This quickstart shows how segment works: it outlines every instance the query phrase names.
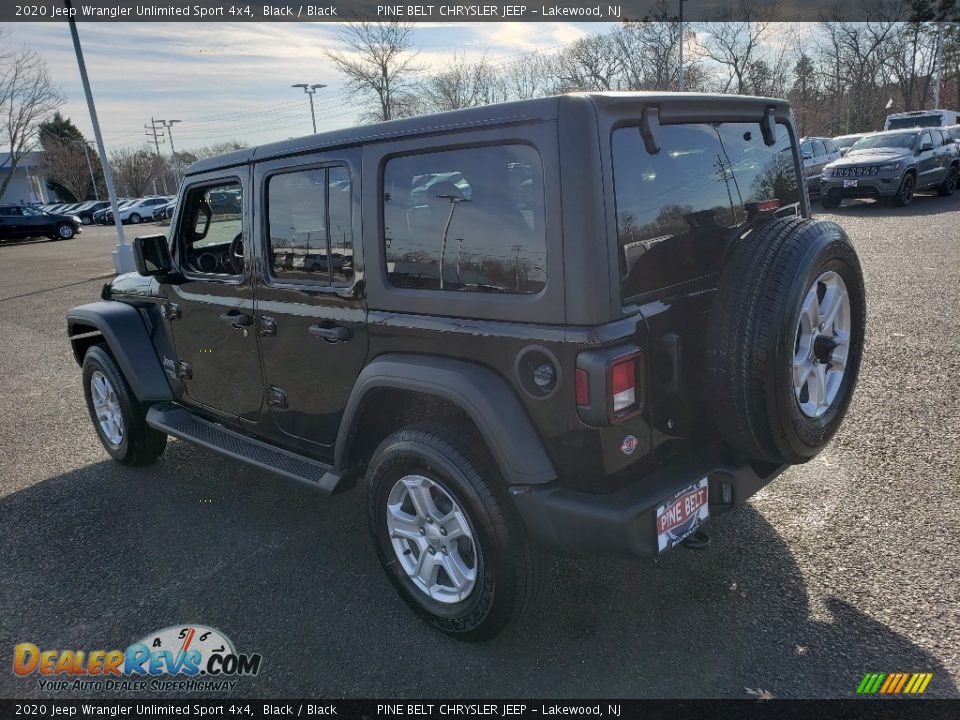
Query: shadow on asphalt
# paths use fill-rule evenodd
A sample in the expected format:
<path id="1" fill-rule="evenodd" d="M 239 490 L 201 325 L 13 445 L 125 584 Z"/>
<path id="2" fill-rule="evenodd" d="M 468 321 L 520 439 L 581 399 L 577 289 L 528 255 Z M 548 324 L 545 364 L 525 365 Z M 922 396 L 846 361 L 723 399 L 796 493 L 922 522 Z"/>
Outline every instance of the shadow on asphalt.
<path id="1" fill-rule="evenodd" d="M 395 595 L 376 562 L 356 492 L 328 498 L 181 443 L 171 442 L 164 457 L 153 467 L 136 469 L 105 461 L 54 477 L 0 499 L 0 644 L 9 662 L 14 644 L 29 641 L 46 648 L 123 649 L 151 631 L 185 623 L 203 623 L 225 632 L 241 652 L 261 652 L 265 662 L 260 676 L 241 680 L 236 695 L 279 697 L 701 697 L 749 697 L 746 689 L 765 690 L 778 697 L 848 697 L 866 672 L 921 671 L 935 674 L 926 696 L 957 696 L 941 663 L 909 640 L 836 598 L 811 608 L 799 568 L 776 530 L 749 504 L 710 523 L 714 542 L 706 552 L 671 551 L 660 564 L 608 559 L 562 559 L 555 565 L 552 587 L 530 618 L 487 644 L 466 645 L 433 632 L 414 618 Z M 0 672 L 0 697 L 42 697 L 35 681 Z"/>
<path id="2" fill-rule="evenodd" d="M 827 213 L 841 216 L 881 216 L 908 217 L 927 216 L 960 210 L 960 193 L 947 197 L 925 192 L 924 194 L 917 194 L 911 204 L 905 207 L 898 207 L 885 200 L 880 201 L 866 199 L 844 200 L 840 208 L 833 210 L 828 210 L 823 207 L 818 200 L 812 200 L 811 207 L 814 215 L 819 215 Z"/>

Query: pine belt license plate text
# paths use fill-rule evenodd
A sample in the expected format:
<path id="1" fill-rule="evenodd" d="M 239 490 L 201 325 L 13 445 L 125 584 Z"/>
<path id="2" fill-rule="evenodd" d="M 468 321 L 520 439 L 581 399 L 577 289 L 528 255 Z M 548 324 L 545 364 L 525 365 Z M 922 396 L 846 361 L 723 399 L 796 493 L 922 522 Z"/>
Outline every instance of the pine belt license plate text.
<path id="1" fill-rule="evenodd" d="M 673 547 L 696 530 L 709 516 L 708 493 L 708 478 L 704 477 L 694 484 L 680 491 L 656 508 L 656 526 L 658 546 L 658 552 L 662 552 Z"/>
<path id="2" fill-rule="evenodd" d="M 858 186 L 858 179 L 845 179 L 843 184 L 844 188 L 853 188 Z"/>

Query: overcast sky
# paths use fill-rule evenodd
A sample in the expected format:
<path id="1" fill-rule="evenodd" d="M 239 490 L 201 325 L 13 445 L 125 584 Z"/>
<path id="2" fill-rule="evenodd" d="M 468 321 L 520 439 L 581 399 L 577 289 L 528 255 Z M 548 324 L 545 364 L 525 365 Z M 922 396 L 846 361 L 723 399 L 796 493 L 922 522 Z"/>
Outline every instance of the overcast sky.
<path id="1" fill-rule="evenodd" d="M 345 93 L 340 78 L 321 51 L 338 45 L 338 24 L 278 23 L 78 23 L 79 31 L 106 146 L 139 145 L 146 141 L 143 127 L 152 117 L 183 120 L 174 129 L 174 140 L 178 151 L 234 138 L 257 144 L 311 133 L 309 103 L 302 90 L 289 87 L 296 82 L 328 84 L 315 97 L 318 131 L 354 125 L 358 112 Z M 418 24 L 414 34 L 425 66 L 439 68 L 458 50 L 477 58 L 485 52 L 493 62 L 506 62 L 524 51 L 554 49 L 588 33 L 606 31 L 605 23 L 466 23 L 458 25 Z M 63 89 L 68 100 L 62 109 L 91 140 L 93 136 L 67 23 L 0 23 L 8 42 L 29 45 L 46 59 L 55 82 Z"/>

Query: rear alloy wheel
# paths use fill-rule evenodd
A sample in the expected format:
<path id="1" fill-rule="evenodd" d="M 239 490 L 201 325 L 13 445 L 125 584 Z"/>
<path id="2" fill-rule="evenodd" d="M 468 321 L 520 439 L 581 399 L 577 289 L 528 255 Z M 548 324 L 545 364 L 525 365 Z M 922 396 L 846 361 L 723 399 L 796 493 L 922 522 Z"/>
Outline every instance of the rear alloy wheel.
<path id="1" fill-rule="evenodd" d="M 953 195 L 956 189 L 958 181 L 958 167 L 954 164 L 950 169 L 944 181 L 937 189 L 939 195 L 944 196 L 949 196 Z"/>
<path id="2" fill-rule="evenodd" d="M 71 224 L 67 223 L 63 223 L 57 226 L 57 238 L 66 240 L 71 239 L 75 236 L 75 229 Z"/>
<path id="3" fill-rule="evenodd" d="M 915 177 L 911 172 L 905 175 L 897 192 L 893 199 L 895 205 L 900 206 L 906 206 L 910 204 L 914 197 L 916 185 Z"/>
<path id="4" fill-rule="evenodd" d="M 534 605 L 545 583 L 547 556 L 531 541 L 504 488 L 504 482 L 486 449 L 470 439 L 466 429 L 435 422 L 407 427 L 388 436 L 375 451 L 368 464 L 365 485 L 370 532 L 385 572 L 408 606 L 433 627 L 458 639 L 476 641 L 490 638 L 523 615 Z"/>
<path id="5" fill-rule="evenodd" d="M 132 213 L 129 218 L 130 223 L 134 224 L 138 224 L 141 222 L 141 218 L 139 214 L 136 213 Z"/>

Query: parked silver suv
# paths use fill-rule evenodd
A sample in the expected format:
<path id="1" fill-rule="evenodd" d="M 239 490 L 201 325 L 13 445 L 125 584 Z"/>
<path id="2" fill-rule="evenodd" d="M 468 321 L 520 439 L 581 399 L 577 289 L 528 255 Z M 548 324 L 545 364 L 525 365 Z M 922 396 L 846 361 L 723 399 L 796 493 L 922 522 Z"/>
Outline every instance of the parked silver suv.
<path id="1" fill-rule="evenodd" d="M 942 195 L 952 195 L 956 188 L 960 163 L 959 147 L 947 133 L 938 128 L 913 128 L 875 133 L 865 136 L 855 143 L 843 158 L 831 163 L 824 169 L 820 181 L 822 203 L 825 208 L 838 208 L 843 198 L 891 198 L 895 204 L 905 206 L 911 202 L 916 190 L 934 188 Z"/>

